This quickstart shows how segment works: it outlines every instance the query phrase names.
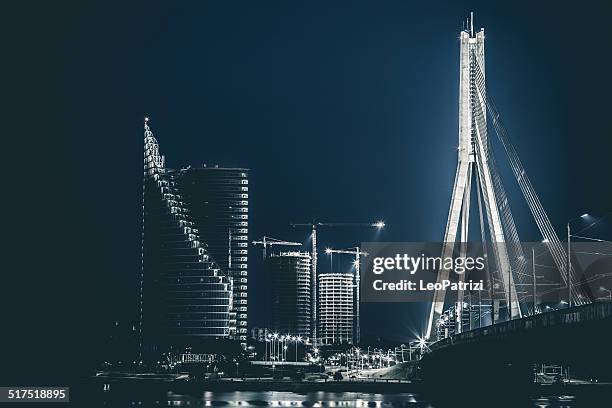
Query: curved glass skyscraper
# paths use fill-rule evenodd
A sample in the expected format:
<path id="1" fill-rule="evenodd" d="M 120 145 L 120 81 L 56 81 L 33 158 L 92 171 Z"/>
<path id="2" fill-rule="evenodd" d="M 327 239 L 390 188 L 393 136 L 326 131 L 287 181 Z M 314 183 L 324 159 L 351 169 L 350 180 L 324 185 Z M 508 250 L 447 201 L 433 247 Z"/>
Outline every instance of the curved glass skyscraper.
<path id="1" fill-rule="evenodd" d="M 248 183 L 246 169 L 231 169 L 229 178 L 217 176 L 228 173 L 219 172 L 211 177 L 207 168 L 174 170 L 166 168 L 156 139 L 145 120 L 142 245 L 142 268 L 140 278 L 139 311 L 139 339 L 141 358 L 174 347 L 188 346 L 197 349 L 209 340 L 230 339 L 239 340 L 241 320 L 246 340 L 246 246 L 243 253 L 237 246 L 241 239 L 246 243 L 247 220 L 242 217 L 248 207 L 248 194 L 243 188 Z M 240 309 L 240 299 L 244 299 L 244 309 Z M 244 269 L 244 279 L 240 281 L 240 272 Z M 232 212 L 235 207 L 240 213 Z"/>

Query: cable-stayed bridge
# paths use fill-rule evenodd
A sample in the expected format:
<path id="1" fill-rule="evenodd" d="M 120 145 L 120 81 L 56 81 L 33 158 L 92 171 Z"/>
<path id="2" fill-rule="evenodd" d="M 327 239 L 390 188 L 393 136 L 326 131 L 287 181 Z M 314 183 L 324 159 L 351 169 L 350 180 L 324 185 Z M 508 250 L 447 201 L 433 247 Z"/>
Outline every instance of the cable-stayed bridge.
<path id="1" fill-rule="evenodd" d="M 457 167 L 442 251 L 443 258 L 455 255 L 465 256 L 469 243 L 475 237 L 482 243 L 489 276 L 488 298 L 474 306 L 471 294 L 458 290 L 456 299 L 449 300 L 445 289 L 435 290 L 428 317 L 425 335 L 431 352 L 422 361 L 431 374 L 449 362 L 462 365 L 470 361 L 465 353 L 473 356 L 479 349 L 508 367 L 514 362 L 527 363 L 515 365 L 523 368 L 543 358 L 561 362 L 577 362 L 574 343 L 577 339 L 591 336 L 597 339 L 595 349 L 603 347 L 612 326 L 612 304 L 594 290 L 591 280 L 607 276 L 603 274 L 587 277 L 576 261 L 577 252 L 571 249 L 572 237 L 604 243 L 608 241 L 571 234 L 571 223 L 581 218 L 588 219 L 587 213 L 567 222 L 567 241 L 563 243 L 555 231 L 518 155 L 486 84 L 484 29 L 474 32 L 472 14 L 460 35 L 459 139 Z M 492 145 L 493 134 L 501 144 L 501 148 L 541 236 L 540 257 L 544 252 L 550 261 L 549 268 L 556 274 L 557 282 L 544 290 L 538 288 L 535 250 L 528 254 L 520 239 Z M 551 302 L 538 302 L 538 298 L 552 293 L 557 297 L 558 305 L 550 307 Z M 436 282 L 448 280 L 452 270 L 440 268 Z M 603 271 L 611 273 L 609 253 L 598 253 L 609 257 Z M 477 214 L 478 223 L 469 223 L 473 212 Z M 470 230 L 470 224 L 479 224 L 477 234 Z M 458 281 L 465 281 L 466 275 L 455 276 Z M 487 319 L 481 318 L 486 310 Z M 601 285 L 600 290 L 609 290 Z"/>

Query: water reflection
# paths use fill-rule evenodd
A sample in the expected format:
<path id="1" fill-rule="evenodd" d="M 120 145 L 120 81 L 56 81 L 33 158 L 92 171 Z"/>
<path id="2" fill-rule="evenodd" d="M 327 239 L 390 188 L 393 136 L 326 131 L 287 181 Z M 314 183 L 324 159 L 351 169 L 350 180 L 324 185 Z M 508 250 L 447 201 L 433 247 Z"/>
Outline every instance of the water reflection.
<path id="1" fill-rule="evenodd" d="M 546 408 L 592 406 L 591 404 L 581 404 L 573 396 L 562 396 L 530 398 L 531 397 L 509 399 L 509 395 L 477 399 L 469 398 L 465 395 L 446 395 L 442 390 L 440 395 L 427 398 L 421 395 L 410 393 L 384 394 L 349 392 L 320 392 L 304 393 L 264 391 L 257 392 L 241 391 L 234 392 L 204 392 L 199 395 L 186 395 L 169 392 L 164 395 L 160 395 L 136 398 L 132 395 L 124 398 L 114 393 L 107 394 L 103 406 L 111 408 L 120 407 L 187 407 L 191 408 L 204 407 L 275 407 L 342 408 L 387 408 L 408 407 L 421 408 L 470 407 L 487 407 L 494 408 L 504 406 L 510 406 L 514 408 L 529 407 Z"/>
<path id="2" fill-rule="evenodd" d="M 330 392 L 317 392 L 301 394 L 290 392 L 256 392 L 240 391 L 238 392 L 204 392 L 202 397 L 173 394 L 168 394 L 168 400 L 169 406 L 188 406 L 192 407 L 203 406 L 212 406 L 245 407 L 256 406 L 279 407 L 311 407 L 315 408 L 322 407 L 344 408 L 361 407 L 359 408 L 394 407 L 408 406 L 415 407 L 432 407 L 431 404 L 411 393 L 391 394 L 382 394 L 347 392 L 336 393 Z"/>

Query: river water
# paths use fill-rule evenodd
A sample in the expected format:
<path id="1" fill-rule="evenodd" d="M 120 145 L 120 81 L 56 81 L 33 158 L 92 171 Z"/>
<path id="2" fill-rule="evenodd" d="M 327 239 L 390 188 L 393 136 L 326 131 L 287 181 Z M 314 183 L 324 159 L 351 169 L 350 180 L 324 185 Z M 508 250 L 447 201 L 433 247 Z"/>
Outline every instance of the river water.
<path id="1" fill-rule="evenodd" d="M 182 395 L 169 392 L 164 394 L 133 396 L 120 396 L 109 393 L 98 402 L 102 406 L 111 408 L 120 407 L 142 408 L 151 407 L 242 407 L 317 407 L 350 408 L 355 407 L 372 408 L 425 407 L 437 408 L 446 407 L 490 407 L 511 406 L 516 408 L 525 407 L 588 407 L 605 405 L 592 405 L 593 401 L 588 402 L 569 396 L 557 396 L 536 398 L 527 396 L 523 398 L 509 394 L 484 397 L 474 396 L 474 392 L 450 395 L 441 388 L 440 393 L 429 397 L 410 393 L 385 394 L 350 392 L 320 392 L 304 393 L 265 391 L 205 392 L 200 395 Z"/>

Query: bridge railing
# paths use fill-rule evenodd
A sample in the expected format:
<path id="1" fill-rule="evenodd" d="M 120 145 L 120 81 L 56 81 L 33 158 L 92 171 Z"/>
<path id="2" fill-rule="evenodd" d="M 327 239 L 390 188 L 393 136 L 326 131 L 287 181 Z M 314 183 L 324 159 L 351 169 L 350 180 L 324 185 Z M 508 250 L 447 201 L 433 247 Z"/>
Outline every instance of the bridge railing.
<path id="1" fill-rule="evenodd" d="M 457 334 L 433 343 L 429 346 L 429 350 L 434 351 L 455 344 L 462 344 L 474 342 L 487 337 L 494 336 L 503 337 L 517 332 L 552 326 L 574 324 L 582 322 L 610 319 L 612 316 L 612 302 L 599 302 L 566 309 L 562 309 L 543 313 L 479 328 Z"/>

